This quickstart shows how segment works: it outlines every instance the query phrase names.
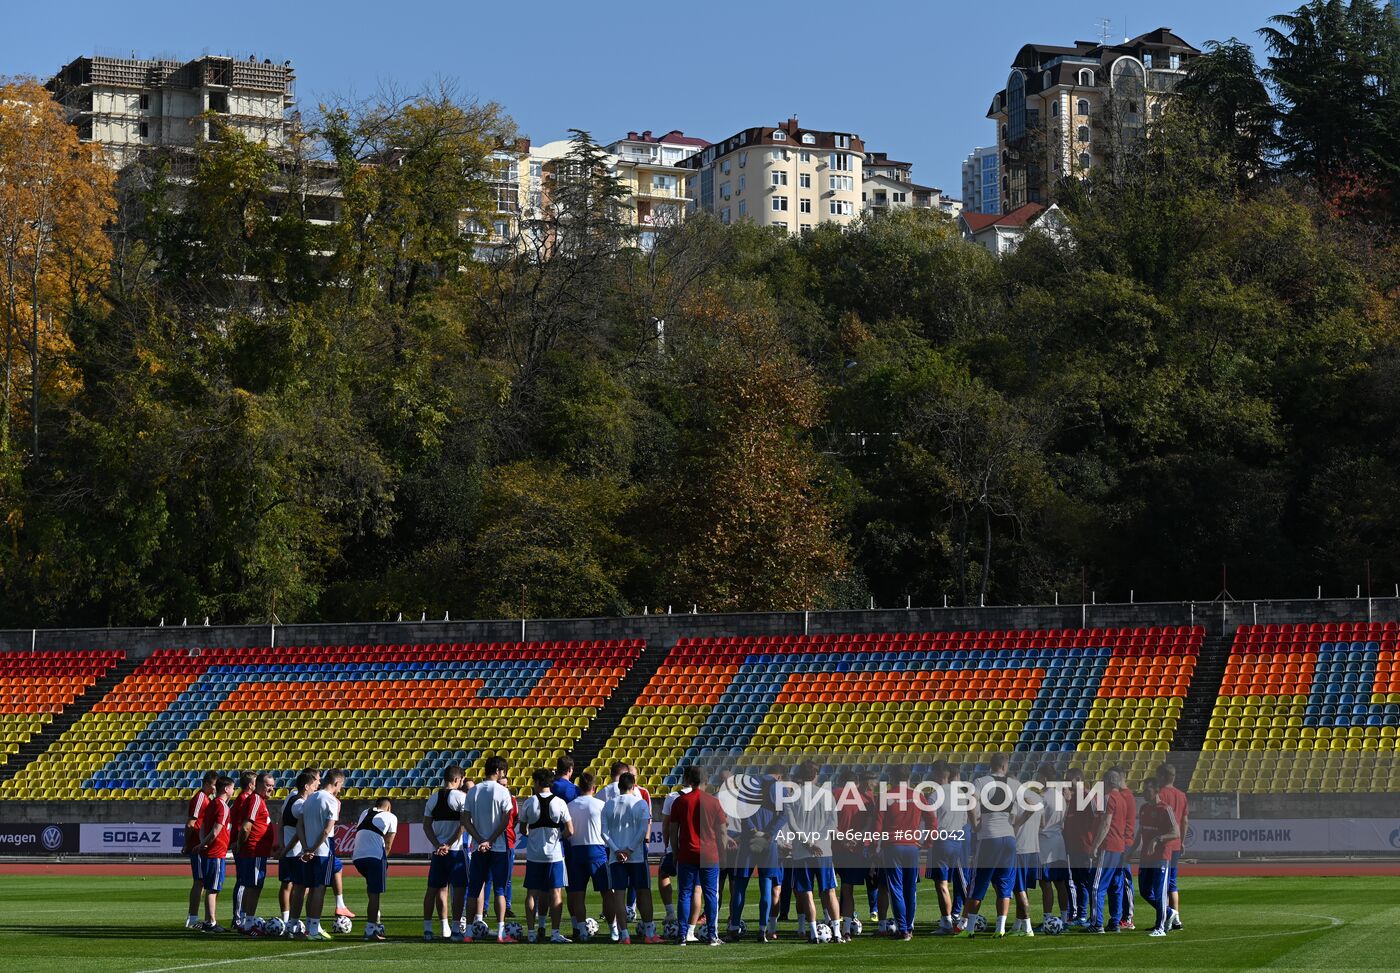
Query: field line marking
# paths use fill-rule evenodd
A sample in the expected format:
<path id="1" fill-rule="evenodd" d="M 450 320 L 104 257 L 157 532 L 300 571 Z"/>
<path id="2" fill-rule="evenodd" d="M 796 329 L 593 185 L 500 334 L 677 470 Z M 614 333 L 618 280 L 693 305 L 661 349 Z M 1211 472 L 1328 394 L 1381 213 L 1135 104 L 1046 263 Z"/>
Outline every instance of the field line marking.
<path id="1" fill-rule="evenodd" d="M 316 950 L 312 953 L 294 953 L 286 952 L 274 954 L 234 958 L 183 965 L 154 968 L 139 971 L 135 973 L 171 973 L 179 971 L 215 967 L 234 964 L 285 959 L 289 956 L 298 956 L 323 955 L 344 951 L 357 950 L 373 946 L 382 946 L 386 943 L 371 942 Z"/>

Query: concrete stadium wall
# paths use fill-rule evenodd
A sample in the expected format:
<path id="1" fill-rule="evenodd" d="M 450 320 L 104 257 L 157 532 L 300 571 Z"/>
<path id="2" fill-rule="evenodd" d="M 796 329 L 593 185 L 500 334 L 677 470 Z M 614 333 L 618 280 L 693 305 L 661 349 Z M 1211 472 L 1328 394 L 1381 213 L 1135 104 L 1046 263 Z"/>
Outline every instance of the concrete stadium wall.
<path id="1" fill-rule="evenodd" d="M 1400 598 L 1374 598 L 1259 601 L 891 609 L 859 611 L 722 614 L 668 614 L 586 619 L 526 619 L 328 624 L 177 626 L 139 628 L 0 630 L 0 651 L 63 649 L 121 649 L 134 658 L 143 658 L 159 648 L 243 647 L 344 644 L 394 644 L 642 638 L 657 646 L 671 646 L 680 637 L 930 631 L 1117 627 L 1200 624 L 1212 635 L 1232 634 L 1239 624 L 1296 623 L 1351 621 L 1400 621 Z"/>

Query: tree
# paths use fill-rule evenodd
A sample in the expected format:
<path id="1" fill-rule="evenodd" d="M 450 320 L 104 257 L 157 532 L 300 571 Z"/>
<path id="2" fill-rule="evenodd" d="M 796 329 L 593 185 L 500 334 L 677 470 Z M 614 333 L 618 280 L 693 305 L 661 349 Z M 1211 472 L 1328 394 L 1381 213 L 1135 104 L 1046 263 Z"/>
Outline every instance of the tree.
<path id="1" fill-rule="evenodd" d="M 1205 125 L 1208 132 L 1231 160 L 1237 185 L 1244 187 L 1268 171 L 1274 149 L 1275 112 L 1267 87 L 1259 72 L 1251 48 L 1232 36 L 1225 42 L 1209 41 L 1205 53 L 1191 62 L 1188 72 L 1177 87 L 1170 110 L 1193 112 Z"/>
<path id="2" fill-rule="evenodd" d="M 1326 196 L 1340 183 L 1365 174 L 1390 187 L 1400 184 L 1400 25 L 1392 10 L 1372 0 L 1312 0 L 1290 13 L 1278 15 L 1260 32 L 1271 52 L 1265 74 L 1278 96 L 1280 116 L 1278 131 L 1283 151 L 1283 166 L 1289 171 L 1311 177 Z"/>
<path id="3" fill-rule="evenodd" d="M 0 272 L 3 276 L 4 383 L 3 413 L 0 417 L 0 462 L 9 463 L 13 422 L 21 380 L 28 378 L 31 461 L 37 460 L 40 450 L 40 402 L 44 380 L 44 360 L 67 345 L 65 321 L 73 308 L 95 299 L 99 274 L 112 250 L 103 230 L 114 212 L 113 175 L 96 146 L 83 144 L 47 91 L 30 80 L 0 86 Z M 19 349 L 27 351 L 27 376 L 20 373 Z"/>

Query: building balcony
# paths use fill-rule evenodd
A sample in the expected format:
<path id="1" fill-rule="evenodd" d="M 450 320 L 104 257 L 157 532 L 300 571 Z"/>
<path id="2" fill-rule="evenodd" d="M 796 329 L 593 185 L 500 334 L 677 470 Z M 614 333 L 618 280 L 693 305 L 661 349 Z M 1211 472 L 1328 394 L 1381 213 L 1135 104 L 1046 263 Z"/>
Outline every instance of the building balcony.
<path id="1" fill-rule="evenodd" d="M 640 197 L 649 198 L 668 199 L 672 200 L 684 198 L 680 186 L 670 187 L 660 187 L 647 184 L 637 188 L 634 194 Z"/>

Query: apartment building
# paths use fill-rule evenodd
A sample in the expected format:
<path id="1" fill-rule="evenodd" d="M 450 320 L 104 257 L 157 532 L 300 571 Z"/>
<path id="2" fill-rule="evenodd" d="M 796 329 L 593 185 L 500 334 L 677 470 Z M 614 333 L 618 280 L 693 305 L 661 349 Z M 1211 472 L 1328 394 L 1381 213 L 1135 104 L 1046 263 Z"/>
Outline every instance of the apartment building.
<path id="1" fill-rule="evenodd" d="M 986 116 L 997 124 L 1001 212 L 1008 213 L 1030 203 L 1048 203 L 1060 178 L 1083 177 L 1110 159 L 1116 149 L 1146 135 L 1149 122 L 1160 116 L 1164 99 L 1169 97 L 1199 51 L 1165 26 L 1117 44 L 1076 40 L 1072 46 L 1027 44 L 1015 55 L 1005 88 L 996 93 Z"/>
<path id="2" fill-rule="evenodd" d="M 854 133 L 803 129 L 795 116 L 777 126 L 747 128 L 681 161 L 680 165 L 692 171 L 688 192 L 692 207 L 715 214 L 724 223 L 748 220 L 762 226 L 773 226 L 795 235 L 828 220 L 845 226 L 857 219 L 862 209 L 861 195 L 864 179 L 864 142 Z"/>
<path id="3" fill-rule="evenodd" d="M 119 169 L 135 159 L 140 150 L 153 147 L 192 147 L 200 141 L 217 137 L 218 127 L 209 116 L 250 138 L 280 148 L 289 137 L 289 112 L 295 103 L 295 76 L 289 60 L 276 65 L 272 61 L 207 55 L 190 61 L 79 57 L 61 68 L 46 84 L 77 129 L 81 140 L 101 145 L 114 168 Z"/>
<path id="4" fill-rule="evenodd" d="M 912 163 L 892 160 L 884 152 L 866 152 L 863 161 L 861 190 L 862 210 L 870 212 L 885 212 L 901 209 L 941 209 L 942 196 L 940 189 L 919 185 L 912 180 Z"/>
<path id="5" fill-rule="evenodd" d="M 638 244 L 645 250 L 650 250 L 660 229 L 683 222 L 689 202 L 689 183 L 694 171 L 682 165 L 684 160 L 709 147 L 710 142 L 673 130 L 659 136 L 649 130 L 638 133 L 633 131 L 606 146 L 616 174 L 627 188 L 629 205 L 626 212 L 638 230 Z"/>
<path id="6" fill-rule="evenodd" d="M 986 214 L 1000 213 L 1000 149 L 994 145 L 974 148 L 962 164 L 962 199 L 964 212 Z"/>

